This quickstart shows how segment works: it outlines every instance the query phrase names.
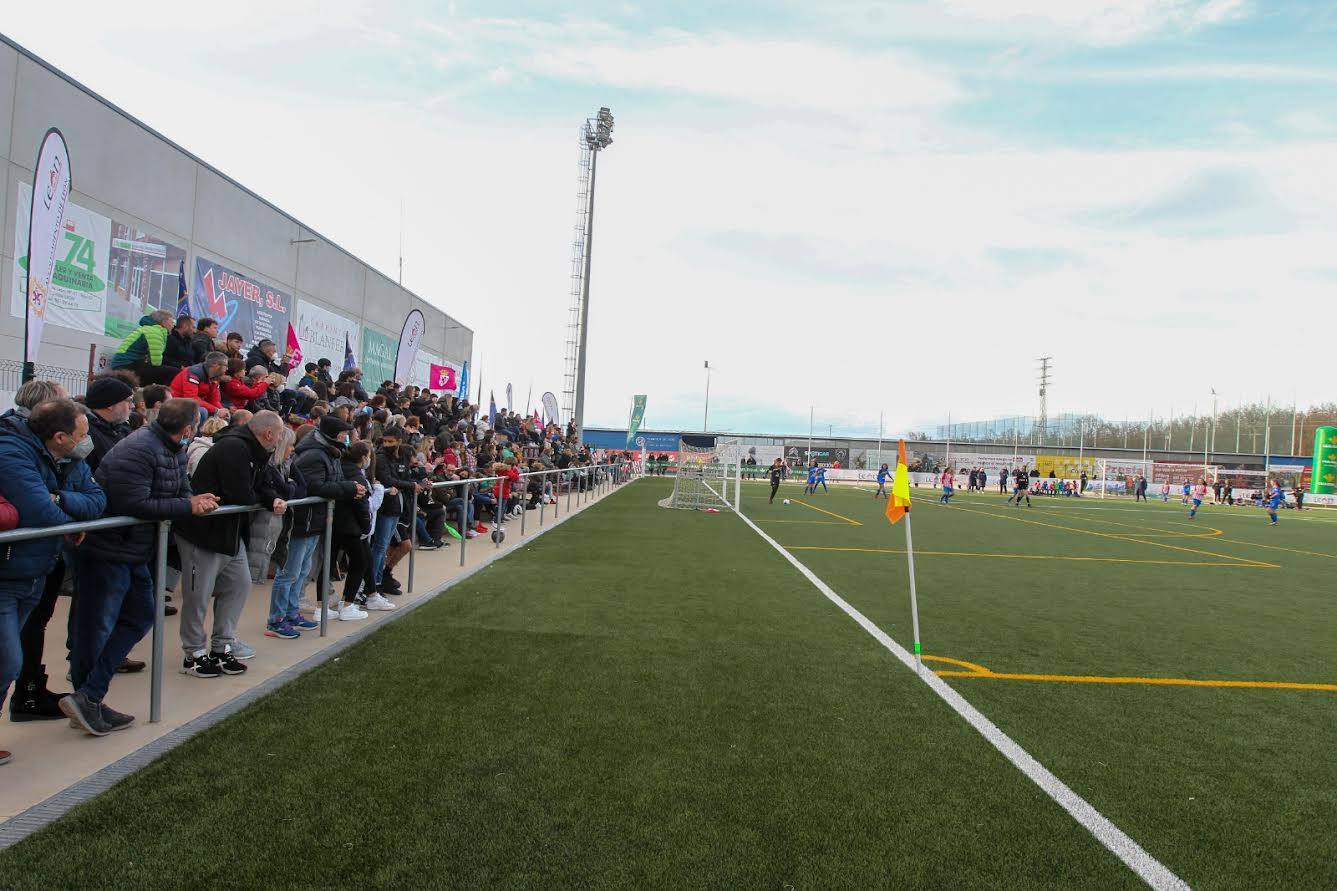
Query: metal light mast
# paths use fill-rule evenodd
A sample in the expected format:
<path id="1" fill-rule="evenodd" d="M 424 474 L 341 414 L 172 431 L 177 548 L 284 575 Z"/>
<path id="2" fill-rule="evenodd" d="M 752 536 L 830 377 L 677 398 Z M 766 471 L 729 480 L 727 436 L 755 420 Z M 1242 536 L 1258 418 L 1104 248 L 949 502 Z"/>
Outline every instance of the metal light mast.
<path id="1" fill-rule="evenodd" d="M 589 283 L 591 258 L 595 179 L 598 152 L 612 144 L 613 117 L 609 108 L 601 107 L 596 116 L 586 120 L 581 129 L 577 220 L 573 243 L 569 318 L 566 345 L 566 368 L 564 378 L 564 412 L 574 421 L 578 434 L 583 436 L 584 390 L 587 342 Z"/>
<path id="2" fill-rule="evenodd" d="M 1047 430 L 1047 392 L 1051 379 L 1052 365 L 1052 355 L 1039 358 L 1039 413 L 1037 419 L 1038 440 L 1037 445 L 1044 445 L 1044 441 Z"/>

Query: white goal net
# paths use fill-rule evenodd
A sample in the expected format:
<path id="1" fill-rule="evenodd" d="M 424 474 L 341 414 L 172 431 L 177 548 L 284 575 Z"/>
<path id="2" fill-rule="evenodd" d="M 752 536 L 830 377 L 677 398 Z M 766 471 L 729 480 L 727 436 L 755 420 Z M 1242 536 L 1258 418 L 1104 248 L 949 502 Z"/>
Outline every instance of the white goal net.
<path id="1" fill-rule="evenodd" d="M 733 488 L 738 485 L 734 477 L 738 461 L 733 455 L 739 445 L 736 439 L 717 441 L 709 445 L 691 443 L 685 436 L 680 445 L 678 464 L 672 496 L 663 503 L 667 507 L 692 510 L 729 508 Z"/>

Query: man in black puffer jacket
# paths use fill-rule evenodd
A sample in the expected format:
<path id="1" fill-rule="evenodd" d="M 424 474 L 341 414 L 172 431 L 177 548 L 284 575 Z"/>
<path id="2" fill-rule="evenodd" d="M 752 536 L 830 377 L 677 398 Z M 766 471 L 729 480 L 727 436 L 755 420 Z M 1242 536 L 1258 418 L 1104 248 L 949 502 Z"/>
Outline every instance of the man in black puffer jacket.
<path id="1" fill-rule="evenodd" d="M 207 519 L 190 518 L 175 525 L 177 544 L 182 563 L 182 601 L 180 609 L 180 632 L 185 658 L 181 672 L 196 677 L 215 677 L 219 674 L 242 674 L 246 669 L 233 653 L 236 628 L 252 585 L 245 543 L 249 526 L 247 513 Z M 283 437 L 284 423 L 276 413 L 261 410 L 245 425 L 228 427 L 214 435 L 214 445 L 204 454 L 190 480 L 193 491 L 217 494 L 219 505 L 260 505 L 282 516 L 287 502 L 268 486 L 264 469 L 274 448 Z M 204 626 L 210 600 L 214 601 L 214 619 L 211 635 Z"/>
<path id="2" fill-rule="evenodd" d="M 298 444 L 294 454 L 293 465 L 305 480 L 307 495 L 349 501 L 368 496 L 366 488 L 343 477 L 339 461 L 353 427 L 333 415 L 326 415 L 321 418 L 317 429 L 309 434 Z M 286 561 L 276 575 L 271 596 L 270 630 L 276 630 L 284 618 L 296 613 L 319 537 L 325 530 L 327 505 L 320 504 L 295 508 Z M 331 597 L 329 604 L 332 619 L 338 608 Z"/>
<path id="3" fill-rule="evenodd" d="M 128 726 L 134 719 L 103 704 L 113 673 L 154 624 L 155 594 L 149 563 L 156 555 L 157 524 L 145 524 L 88 534 L 74 555 L 81 589 L 73 604 L 71 672 L 75 693 L 61 700 L 61 710 L 86 731 L 98 735 Z M 125 437 L 103 457 L 95 477 L 107 495 L 107 513 L 151 520 L 180 520 L 210 512 L 218 505 L 215 495 L 192 495 L 186 468 L 185 444 L 194 432 L 199 411 L 193 399 L 170 399 L 161 406 L 156 420 Z"/>

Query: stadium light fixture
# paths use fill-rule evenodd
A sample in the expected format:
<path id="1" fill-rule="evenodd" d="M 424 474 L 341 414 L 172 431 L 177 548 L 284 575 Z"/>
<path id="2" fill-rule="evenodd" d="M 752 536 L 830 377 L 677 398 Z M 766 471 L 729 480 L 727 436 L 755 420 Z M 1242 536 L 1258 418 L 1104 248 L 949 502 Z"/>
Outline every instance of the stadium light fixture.
<path id="1" fill-rule="evenodd" d="M 595 117 L 586 120 L 582 133 L 584 148 L 589 154 L 588 194 L 584 217 L 582 277 L 579 304 L 579 323 L 576 347 L 576 362 L 572 413 L 578 435 L 583 436 L 583 417 L 588 324 L 589 292 L 591 262 L 595 181 L 598 153 L 611 145 L 614 122 L 613 116 L 609 107 L 601 107 Z"/>

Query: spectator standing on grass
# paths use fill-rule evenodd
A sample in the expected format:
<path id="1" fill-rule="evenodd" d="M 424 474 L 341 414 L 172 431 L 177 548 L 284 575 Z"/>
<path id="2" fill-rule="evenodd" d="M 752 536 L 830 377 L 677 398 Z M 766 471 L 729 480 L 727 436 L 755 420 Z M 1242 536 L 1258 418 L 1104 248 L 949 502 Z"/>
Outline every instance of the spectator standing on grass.
<path id="1" fill-rule="evenodd" d="M 71 679 L 76 692 L 60 700 L 61 709 L 78 727 L 97 737 L 129 726 L 135 719 L 108 706 L 103 702 L 114 674 L 135 646 L 153 626 L 156 603 L 150 562 L 156 555 L 157 526 L 144 524 L 89 534 L 74 555 L 81 590 L 72 607 Z M 156 420 L 129 435 L 105 455 L 94 478 L 106 493 L 107 513 L 149 520 L 180 520 L 209 513 L 217 507 L 217 498 L 211 494 L 192 496 L 186 468 L 186 450 L 199 416 L 193 400 L 172 399 L 163 405 Z"/>
<path id="2" fill-rule="evenodd" d="M 249 648 L 240 646 L 235 633 L 251 584 L 245 541 L 249 519 L 246 513 L 213 518 L 191 517 L 176 524 L 176 540 L 182 563 L 182 601 L 180 613 L 180 633 L 184 657 L 182 673 L 197 677 L 216 677 L 220 674 L 242 674 L 247 668 L 240 660 L 254 654 Z M 263 470 L 283 434 L 284 423 L 276 413 L 259 411 L 246 425 L 229 427 L 214 436 L 214 445 L 203 456 L 190 480 L 193 492 L 216 494 L 219 506 L 260 506 L 281 515 L 287 503 L 264 484 Z M 212 634 L 206 632 L 205 624 L 211 599 L 214 607 Z"/>
<path id="3" fill-rule="evenodd" d="M 22 528 L 39 528 L 98 518 L 106 507 L 106 499 L 82 459 L 93 446 L 87 434 L 87 417 L 73 401 L 61 398 L 36 404 L 26 419 L 15 413 L 0 419 L 0 495 L 15 507 Z M 62 546 L 61 538 L 56 536 L 0 545 L 0 706 L 22 666 L 21 628 L 41 597 L 45 578 L 52 569 Z M 66 544 L 77 545 L 83 535 L 66 537 Z M 8 751 L 0 751 L 0 765 L 11 761 Z"/>

